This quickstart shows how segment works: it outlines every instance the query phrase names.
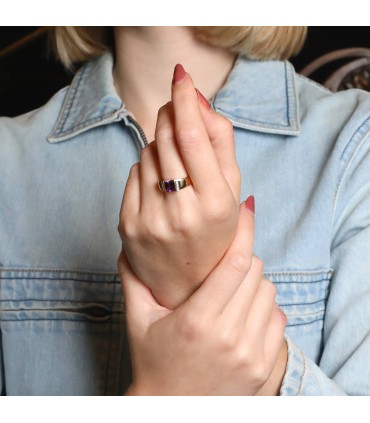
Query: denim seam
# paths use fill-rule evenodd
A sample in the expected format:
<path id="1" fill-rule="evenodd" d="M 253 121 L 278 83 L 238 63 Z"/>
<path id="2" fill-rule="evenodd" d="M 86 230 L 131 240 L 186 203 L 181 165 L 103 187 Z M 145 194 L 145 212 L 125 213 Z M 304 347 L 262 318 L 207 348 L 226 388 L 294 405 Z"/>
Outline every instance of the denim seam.
<path id="1" fill-rule="evenodd" d="M 112 326 L 110 326 L 108 330 L 109 330 L 108 352 L 107 359 L 106 372 L 105 379 L 104 394 L 107 395 L 108 387 L 109 373 L 111 356 L 112 342 L 112 334 L 113 336 Z M 115 295 L 115 290 L 116 284 L 114 284 L 112 292 L 112 300 L 114 299 Z"/>
<path id="2" fill-rule="evenodd" d="M 303 323 L 287 324 L 287 326 L 292 327 L 298 326 L 302 326 L 311 324 L 321 321 L 323 321 L 323 316 L 322 318 L 316 319 L 312 321 Z"/>
<path id="3" fill-rule="evenodd" d="M 300 306 L 313 305 L 327 300 L 327 298 L 323 298 L 323 299 L 313 302 L 301 303 L 287 304 L 289 303 L 283 304 L 284 303 L 278 305 L 287 307 L 292 306 Z"/>
<path id="4" fill-rule="evenodd" d="M 89 301 L 83 300 L 60 299 L 30 299 L 26 298 L 28 299 L 0 299 L 0 303 L 3 302 L 27 302 L 31 301 L 36 302 L 61 302 L 65 303 L 67 302 L 74 303 L 89 304 L 93 302 L 94 300 Z M 105 301 L 99 300 L 99 303 L 110 304 L 122 304 L 122 302 L 118 301 Z"/>
<path id="5" fill-rule="evenodd" d="M 327 282 L 331 280 L 326 278 L 324 279 L 317 280 L 311 281 L 271 281 L 275 284 L 310 284 L 322 282 L 326 281 Z"/>
<path id="6" fill-rule="evenodd" d="M 91 129 L 95 127 L 101 125 L 97 125 L 93 126 L 93 124 L 100 123 L 104 123 L 104 119 L 106 124 L 108 124 L 114 122 L 117 116 L 117 110 L 112 113 L 113 112 L 110 112 L 102 116 L 89 119 L 82 122 L 65 131 L 60 132 L 53 137 L 50 138 L 53 139 L 57 140 L 63 137 L 70 137 L 74 135 L 78 135 L 77 132 L 78 131 L 82 129 L 91 128 Z M 110 118 L 112 119 L 107 119 Z"/>
<path id="7" fill-rule="evenodd" d="M 331 270 L 326 270 L 308 271 L 310 270 L 299 272 L 276 272 L 272 271 L 268 272 L 264 272 L 265 275 L 272 275 L 289 276 L 293 276 L 298 275 L 303 276 L 321 274 L 326 274 L 330 275 L 334 273 L 334 269 L 329 269 Z"/>
<path id="8" fill-rule="evenodd" d="M 287 69 L 287 65 L 286 61 L 284 61 L 285 79 L 286 98 L 286 117 L 288 124 L 287 126 L 291 126 L 290 122 L 289 111 L 289 95 L 288 84 Z"/>
<path id="9" fill-rule="evenodd" d="M 223 114 L 231 118 L 229 119 L 239 125 L 246 122 L 250 122 L 258 124 L 268 125 L 275 128 L 268 128 L 262 127 L 259 129 L 273 129 L 284 128 L 288 128 L 291 126 L 289 125 L 272 123 L 268 122 L 255 120 L 248 118 L 243 119 L 243 122 L 236 120 L 241 118 L 243 117 L 238 117 L 234 115 L 231 115 L 226 112 L 223 111 Z M 216 108 L 222 111 L 223 110 L 219 107 Z M 289 134 L 288 130 L 286 134 Z"/>
<path id="10" fill-rule="evenodd" d="M 321 91 L 326 94 L 333 95 L 333 92 L 328 89 L 320 84 L 312 80 L 304 75 L 300 74 L 296 74 L 296 77 L 305 81 L 311 85 L 312 86 L 317 88 Z"/>
<path id="11" fill-rule="evenodd" d="M 58 134 L 62 133 L 63 131 L 64 126 L 70 114 L 71 109 L 79 86 L 82 80 L 82 78 L 87 68 L 85 65 L 80 71 L 77 77 L 76 83 L 74 85 L 72 84 L 70 88 L 70 92 L 68 93 L 66 98 L 65 103 L 62 107 L 62 114 L 60 119 L 53 133 Z"/>
<path id="12" fill-rule="evenodd" d="M 0 276 L 0 280 L 44 280 L 65 281 L 72 281 L 86 283 L 115 284 L 119 283 L 114 280 L 110 281 L 94 280 L 84 280 L 73 278 L 62 278 L 64 277 L 58 278 L 37 277 L 29 277 L 11 278 L 7 278 L 9 277 L 1 278 Z"/>
<path id="13" fill-rule="evenodd" d="M 5 322 L 14 322 L 35 321 L 71 321 L 76 322 L 104 324 L 110 323 L 115 324 L 122 324 L 122 322 L 120 321 L 108 321 L 112 319 L 101 321 L 94 321 L 87 319 L 89 318 L 83 319 L 72 319 L 52 318 L 34 318 L 14 319 L 7 319 L 1 318 L 0 321 Z"/>
<path id="14" fill-rule="evenodd" d="M 119 273 L 117 272 L 99 272 L 75 270 L 67 269 L 58 269 L 36 268 L 16 268 L 0 267 L 0 274 L 6 272 L 53 272 L 57 273 L 62 272 L 73 274 L 88 274 L 109 275 L 116 275 Z"/>
<path id="15" fill-rule="evenodd" d="M 339 195 L 342 187 L 344 183 L 345 178 L 351 165 L 355 158 L 356 154 L 360 149 L 363 144 L 366 140 L 370 132 L 370 124 L 369 127 L 366 131 L 362 138 L 358 141 L 357 147 L 356 145 L 344 168 L 335 192 L 333 207 L 333 215 L 332 213 L 333 218 L 332 227 L 334 227 L 334 221 Z M 352 136 L 350 140 L 344 149 L 341 155 L 341 159 L 345 154 L 345 153 L 354 140 L 361 129 L 368 123 L 370 123 L 370 117 L 368 117 Z"/>
<path id="16" fill-rule="evenodd" d="M 301 350 L 300 352 L 303 362 L 303 371 L 301 377 L 300 385 L 298 391 L 297 396 L 300 396 L 302 394 L 304 378 L 306 377 L 307 367 L 306 361 L 304 356 Z"/>

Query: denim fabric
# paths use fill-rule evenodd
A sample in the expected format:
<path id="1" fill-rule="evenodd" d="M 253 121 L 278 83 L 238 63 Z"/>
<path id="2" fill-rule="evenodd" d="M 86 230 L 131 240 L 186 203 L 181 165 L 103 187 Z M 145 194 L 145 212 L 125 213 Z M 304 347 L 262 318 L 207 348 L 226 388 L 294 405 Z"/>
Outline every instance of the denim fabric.
<path id="1" fill-rule="evenodd" d="M 117 230 L 121 200 L 130 167 L 138 160 L 143 141 L 130 113 L 115 92 L 112 76 L 113 57 L 108 52 L 80 69 L 70 86 L 60 91 L 44 107 L 13 119 L 0 118 L 0 391 L 9 395 L 67 395 L 122 394 L 130 381 L 130 361 L 124 322 L 124 307 L 116 263 L 121 244 Z M 265 276 L 277 286 L 277 301 L 288 317 L 286 332 L 289 350 L 287 369 L 280 395 L 369 395 L 370 389 L 370 95 L 358 89 L 334 94 L 295 73 L 290 62 L 255 62 L 240 56 L 226 82 L 212 101 L 213 108 L 230 119 L 234 126 L 237 157 L 242 174 L 241 201 L 251 194 L 255 195 L 255 254 L 265 262 Z"/>

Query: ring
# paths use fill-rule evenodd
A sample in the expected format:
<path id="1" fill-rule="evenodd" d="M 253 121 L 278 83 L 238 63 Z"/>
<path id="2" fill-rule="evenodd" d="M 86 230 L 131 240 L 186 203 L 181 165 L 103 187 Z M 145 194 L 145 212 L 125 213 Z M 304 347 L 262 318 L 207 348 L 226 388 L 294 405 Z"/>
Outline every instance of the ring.
<path id="1" fill-rule="evenodd" d="M 181 178 L 168 180 L 162 180 L 158 181 L 158 185 L 160 190 L 163 192 L 169 192 L 178 191 L 192 184 L 190 177 L 186 176 L 185 178 Z"/>

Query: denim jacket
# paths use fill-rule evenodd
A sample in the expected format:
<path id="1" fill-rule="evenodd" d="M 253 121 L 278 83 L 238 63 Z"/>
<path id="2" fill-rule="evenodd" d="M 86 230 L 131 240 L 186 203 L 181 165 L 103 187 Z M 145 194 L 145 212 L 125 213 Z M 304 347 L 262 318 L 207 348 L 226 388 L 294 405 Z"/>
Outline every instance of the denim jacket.
<path id="1" fill-rule="evenodd" d="M 117 228 L 123 192 L 130 167 L 137 162 L 144 140 L 132 114 L 127 110 L 115 90 L 112 75 L 113 55 L 108 52 L 79 69 L 70 86 L 56 93 L 44 107 L 18 117 L 0 119 L 0 389 L 4 395 L 64 395 L 123 394 L 130 382 L 130 360 L 124 323 L 124 309 L 120 281 L 116 265 L 121 246 Z M 237 157 L 242 176 L 241 202 L 251 194 L 255 195 L 255 254 L 265 262 L 265 276 L 277 286 L 277 301 L 287 316 L 288 363 L 280 395 L 370 395 L 370 95 L 360 90 L 350 90 L 333 94 L 317 84 L 295 73 L 291 63 L 275 61 L 257 62 L 239 56 L 226 82 L 212 101 L 212 107 L 231 121 L 234 127 Z"/>

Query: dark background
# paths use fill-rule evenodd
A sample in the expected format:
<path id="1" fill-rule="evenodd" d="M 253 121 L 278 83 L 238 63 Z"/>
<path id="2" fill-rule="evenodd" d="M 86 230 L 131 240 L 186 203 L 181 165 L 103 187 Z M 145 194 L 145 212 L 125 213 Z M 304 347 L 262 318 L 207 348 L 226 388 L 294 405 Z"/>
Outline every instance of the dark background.
<path id="1" fill-rule="evenodd" d="M 36 108 L 42 105 L 59 89 L 70 83 L 73 74 L 66 71 L 56 60 L 48 44 L 46 30 L 41 27 L 0 27 L 0 116 L 15 116 Z M 365 47 L 370 48 L 370 27 L 309 27 L 307 40 L 303 49 L 299 55 L 291 60 L 298 72 L 315 59 L 330 51 L 351 47 Z M 328 76 L 340 65 L 340 61 L 334 64 L 330 64 L 309 76 L 318 82 L 323 83 Z"/>

